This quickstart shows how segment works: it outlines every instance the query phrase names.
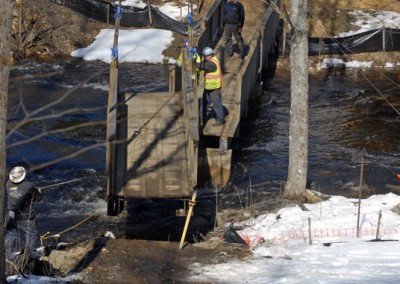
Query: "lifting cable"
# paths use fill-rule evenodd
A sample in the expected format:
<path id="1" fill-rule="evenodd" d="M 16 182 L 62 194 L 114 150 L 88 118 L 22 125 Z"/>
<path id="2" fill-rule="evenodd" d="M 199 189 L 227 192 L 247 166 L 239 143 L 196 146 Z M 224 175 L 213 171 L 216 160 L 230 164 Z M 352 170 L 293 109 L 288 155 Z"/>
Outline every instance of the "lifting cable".
<path id="1" fill-rule="evenodd" d="M 161 105 L 159 109 L 146 121 L 135 131 L 134 132 L 132 136 L 128 141 L 129 143 L 133 141 L 141 132 L 158 114 L 169 102 L 176 94 L 176 92 L 173 92 L 173 93 L 167 100 L 163 105 Z"/>
<path id="2" fill-rule="evenodd" d="M 101 207 L 98 209 L 97 209 L 92 213 L 81 221 L 70 227 L 58 233 L 49 235 L 50 233 L 51 232 L 46 232 L 46 233 L 40 236 L 40 241 L 41 241 L 52 238 L 56 238 L 65 233 L 71 230 L 76 228 L 92 218 L 98 211 Z M 108 198 L 107 201 L 108 202 L 111 198 Z"/>
<path id="3" fill-rule="evenodd" d="M 97 209 L 92 213 L 81 221 L 70 227 L 58 233 L 49 235 L 50 233 L 51 232 L 47 232 L 39 237 L 41 242 L 44 240 L 52 238 L 56 238 L 65 233 L 71 230 L 76 228 L 84 223 L 93 217 L 98 211 L 101 207 L 98 209 Z M 107 201 L 108 202 L 111 198 L 108 198 Z M 44 186 L 43 188 L 45 188 Z"/>
<path id="4" fill-rule="evenodd" d="M 91 218 L 97 213 L 97 210 L 83 220 L 67 229 L 64 230 L 56 234 L 53 234 L 49 236 L 46 236 L 50 233 L 48 232 L 47 231 L 44 235 L 40 236 L 40 240 L 42 241 L 48 239 L 58 237 L 62 234 L 63 234 L 79 226 L 90 219 Z"/>

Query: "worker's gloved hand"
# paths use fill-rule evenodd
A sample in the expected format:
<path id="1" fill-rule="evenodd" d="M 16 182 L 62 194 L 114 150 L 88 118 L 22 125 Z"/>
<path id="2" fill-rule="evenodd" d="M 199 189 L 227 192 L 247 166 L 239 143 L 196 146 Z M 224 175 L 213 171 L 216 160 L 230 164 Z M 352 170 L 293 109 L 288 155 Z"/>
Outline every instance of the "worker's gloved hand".
<path id="1" fill-rule="evenodd" d="M 8 227 L 11 225 L 15 218 L 15 213 L 14 211 L 10 211 L 8 212 L 7 212 L 4 224 L 4 229 L 10 228 Z"/>
<path id="2" fill-rule="evenodd" d="M 15 219 L 15 212 L 13 211 L 9 211 L 8 213 L 12 219 Z"/>

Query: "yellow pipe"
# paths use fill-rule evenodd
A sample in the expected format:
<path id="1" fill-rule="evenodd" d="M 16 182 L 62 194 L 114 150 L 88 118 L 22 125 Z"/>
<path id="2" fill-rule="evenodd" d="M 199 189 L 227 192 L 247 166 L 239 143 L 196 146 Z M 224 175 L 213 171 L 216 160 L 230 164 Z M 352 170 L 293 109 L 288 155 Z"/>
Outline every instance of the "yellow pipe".
<path id="1" fill-rule="evenodd" d="M 189 208 L 183 232 L 180 243 L 179 249 L 182 249 L 183 247 L 184 242 L 186 235 L 189 223 L 191 215 L 192 215 L 193 208 L 196 203 L 197 191 L 194 191 L 192 198 L 189 202 Z"/>

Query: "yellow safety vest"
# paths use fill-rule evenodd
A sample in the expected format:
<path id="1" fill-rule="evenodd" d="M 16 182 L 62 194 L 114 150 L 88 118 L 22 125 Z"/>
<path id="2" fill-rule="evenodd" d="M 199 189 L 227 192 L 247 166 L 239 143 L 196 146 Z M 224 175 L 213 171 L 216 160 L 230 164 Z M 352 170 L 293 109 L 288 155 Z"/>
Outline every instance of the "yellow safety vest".
<path id="1" fill-rule="evenodd" d="M 219 61 L 217 57 L 213 56 L 212 61 L 216 64 L 217 68 L 216 71 L 209 73 L 205 73 L 205 89 L 208 90 L 212 90 L 217 89 L 222 87 L 222 73 Z"/>
<path id="2" fill-rule="evenodd" d="M 183 58 L 182 52 L 181 52 L 177 60 L 178 67 L 179 66 L 183 65 L 182 64 L 182 56 Z M 199 55 L 196 53 L 195 52 L 196 59 L 196 63 L 201 63 L 201 59 Z"/>
<path id="3" fill-rule="evenodd" d="M 183 56 L 182 51 L 179 56 L 179 57 L 176 62 L 179 67 L 183 66 L 182 65 Z M 197 52 L 195 53 L 196 59 L 196 63 L 201 63 L 201 59 Z M 201 77 L 200 76 L 200 71 L 197 67 L 196 69 L 197 73 L 197 78 Z"/>

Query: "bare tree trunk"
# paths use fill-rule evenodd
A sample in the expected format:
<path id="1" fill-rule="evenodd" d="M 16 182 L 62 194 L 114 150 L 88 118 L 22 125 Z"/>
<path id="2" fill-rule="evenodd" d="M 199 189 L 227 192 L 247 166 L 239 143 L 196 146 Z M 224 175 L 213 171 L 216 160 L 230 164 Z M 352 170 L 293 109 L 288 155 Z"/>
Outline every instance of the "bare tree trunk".
<path id="1" fill-rule="evenodd" d="M 308 38 L 306 21 L 307 13 L 307 0 L 291 0 L 290 18 L 294 28 L 292 35 L 290 59 L 291 63 L 291 97 L 290 118 L 289 141 L 289 158 L 288 179 L 285 185 L 284 197 L 293 200 L 304 200 L 305 196 L 308 162 L 308 89 L 309 91 L 308 78 L 309 65 L 308 58 Z"/>
<path id="2" fill-rule="evenodd" d="M 12 14 L 14 2 L 13 0 L 2 0 L 0 3 L 0 20 L 1 24 L 0 35 L 0 92 L 0 203 L 1 205 L 0 222 L 0 283 L 6 283 L 5 270 L 4 227 L 5 198 L 6 164 L 6 149 L 5 151 L 6 143 L 5 138 L 6 134 L 7 114 L 8 91 L 9 73 L 9 67 L 11 52 L 11 42 Z"/>

